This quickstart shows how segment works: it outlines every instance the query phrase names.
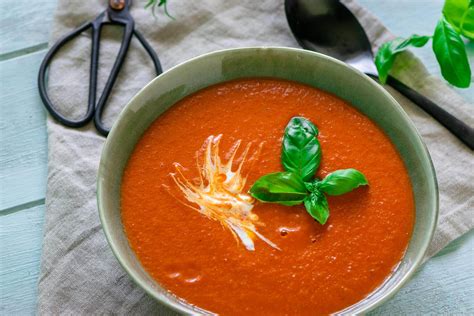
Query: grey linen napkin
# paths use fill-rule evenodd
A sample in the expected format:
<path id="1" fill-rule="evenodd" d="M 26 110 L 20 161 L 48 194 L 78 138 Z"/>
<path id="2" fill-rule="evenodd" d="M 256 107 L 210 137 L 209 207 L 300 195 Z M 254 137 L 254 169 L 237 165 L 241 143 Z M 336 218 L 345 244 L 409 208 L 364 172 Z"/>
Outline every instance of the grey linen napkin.
<path id="1" fill-rule="evenodd" d="M 109 248 L 101 229 L 96 204 L 96 174 L 104 138 L 98 135 L 92 125 L 79 129 L 66 128 L 47 117 L 49 156 L 42 268 L 39 283 L 38 314 L 47 315 L 66 314 L 165 314 L 170 312 L 152 299 L 133 283 L 119 265 Z M 283 1 L 267 0 L 208 0 L 204 1 L 171 1 L 171 11 L 177 20 L 171 20 L 161 15 L 156 19 L 142 7 L 145 1 L 136 1 L 132 11 L 136 24 L 160 56 L 164 70 L 195 56 L 219 49 L 248 46 L 298 46 L 288 28 L 283 7 Z M 432 156 L 438 177 L 440 192 L 440 218 L 436 234 L 429 250 L 428 257 L 433 255 L 450 242 L 473 227 L 472 211 L 474 207 L 474 174 L 472 170 L 473 154 L 439 124 L 399 94 L 390 90 L 411 117 L 425 141 Z M 70 116 L 79 116 L 85 109 L 88 86 L 90 43 L 90 34 L 85 33 L 59 53 L 50 70 L 49 90 L 57 107 Z M 398 61 L 397 77 L 444 106 L 470 124 L 474 125 L 474 106 L 467 103 L 438 79 L 429 76 L 421 63 L 410 54 L 404 54 Z M 135 39 L 110 99 L 105 121 L 110 125 L 126 102 L 155 75 L 147 55 Z M 69 1 L 59 0 L 51 39 L 52 43 L 63 34 L 95 16 L 105 8 L 106 1 L 100 0 Z M 118 48 L 121 32 L 115 28 L 106 27 L 103 32 L 100 56 L 99 91 L 104 84 Z M 375 48 L 392 36 L 379 21 L 353 1 L 347 0 L 347 4 L 363 24 Z"/>

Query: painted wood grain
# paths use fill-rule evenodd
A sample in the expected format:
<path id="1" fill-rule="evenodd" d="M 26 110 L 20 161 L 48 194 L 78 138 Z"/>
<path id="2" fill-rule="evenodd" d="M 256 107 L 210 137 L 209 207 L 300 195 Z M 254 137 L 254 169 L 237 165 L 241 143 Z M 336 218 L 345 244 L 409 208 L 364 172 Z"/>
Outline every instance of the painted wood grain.
<path id="1" fill-rule="evenodd" d="M 42 238 L 42 231 L 44 215 L 44 205 L 43 205 L 0 217 L 0 315 L 27 315 L 34 314 L 36 304 L 37 288 L 37 282 L 39 273 Z"/>
<path id="2" fill-rule="evenodd" d="M 29 51 L 46 48 L 53 17 L 53 12 L 56 6 L 56 0 L 2 0 L 0 8 L 0 60 L 15 56 L 20 51 Z"/>
<path id="3" fill-rule="evenodd" d="M 47 152 L 44 108 L 38 94 L 36 81 L 38 68 L 45 52 L 38 52 L 32 54 L 0 62 L 0 142 L 1 146 L 0 155 L 0 211 L 34 201 L 44 199 L 46 183 L 46 172 Z"/>

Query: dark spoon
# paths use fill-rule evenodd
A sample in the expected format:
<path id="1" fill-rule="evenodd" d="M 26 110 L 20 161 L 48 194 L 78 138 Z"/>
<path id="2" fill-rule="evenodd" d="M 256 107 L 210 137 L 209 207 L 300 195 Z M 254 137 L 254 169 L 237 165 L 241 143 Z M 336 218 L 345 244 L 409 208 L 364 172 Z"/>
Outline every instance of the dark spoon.
<path id="1" fill-rule="evenodd" d="M 371 45 L 364 30 L 354 15 L 338 0 L 285 0 L 285 11 L 289 25 L 297 41 L 303 48 L 325 54 L 341 60 L 374 78 L 378 79 L 378 73 L 374 63 Z M 387 83 L 404 95 L 433 117 L 470 148 L 474 151 L 474 129 L 458 119 L 430 100 L 415 91 L 393 77 L 389 76 Z"/>

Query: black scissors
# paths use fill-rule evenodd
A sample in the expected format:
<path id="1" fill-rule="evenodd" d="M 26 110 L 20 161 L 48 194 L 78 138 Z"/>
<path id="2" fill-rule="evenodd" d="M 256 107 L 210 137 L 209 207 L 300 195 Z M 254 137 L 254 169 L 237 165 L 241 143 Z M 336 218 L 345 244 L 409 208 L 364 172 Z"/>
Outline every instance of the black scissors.
<path id="1" fill-rule="evenodd" d="M 135 35 L 152 59 L 157 75 L 163 72 L 157 55 L 141 33 L 134 28 L 134 21 L 129 11 L 132 0 L 109 0 L 108 8 L 93 20 L 82 25 L 75 30 L 66 35 L 53 45 L 46 55 L 40 67 L 38 79 L 38 83 L 40 96 L 46 108 L 55 119 L 64 125 L 75 128 L 84 126 L 93 119 L 95 125 L 98 132 L 106 137 L 109 131 L 104 125 L 101 119 L 105 105 L 125 58 L 133 35 Z M 53 105 L 47 93 L 46 84 L 46 71 L 52 59 L 61 47 L 90 27 L 92 30 L 92 42 L 89 85 L 89 91 L 87 111 L 84 117 L 78 120 L 72 120 L 67 118 L 59 112 Z M 96 105 L 97 79 L 100 35 L 103 24 L 116 24 L 124 26 L 124 32 L 119 52 L 116 59 L 99 100 Z"/>

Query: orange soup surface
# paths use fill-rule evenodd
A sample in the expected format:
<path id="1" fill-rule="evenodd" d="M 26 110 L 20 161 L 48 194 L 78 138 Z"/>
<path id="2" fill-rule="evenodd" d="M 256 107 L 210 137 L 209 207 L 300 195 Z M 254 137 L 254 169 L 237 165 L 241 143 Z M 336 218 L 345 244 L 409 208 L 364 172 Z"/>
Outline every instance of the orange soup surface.
<path id="1" fill-rule="evenodd" d="M 131 156 L 123 176 L 121 195 L 122 220 L 129 243 L 147 272 L 169 291 L 200 308 L 223 315 L 311 315 L 337 312 L 361 300 L 384 282 L 401 259 L 407 247 L 414 224 L 414 199 L 407 171 L 393 144 L 377 125 L 346 102 L 331 94 L 299 83 L 274 79 L 254 78 L 232 81 L 209 87 L 183 99 L 158 118 L 144 134 Z M 279 251 L 256 237 L 254 251 L 248 251 L 230 230 L 182 203 L 182 193 L 170 178 L 176 162 L 182 165 L 187 178 L 200 178 L 196 163 L 196 154 L 210 135 L 222 135 L 220 150 L 223 161 L 234 143 L 239 140 L 244 144 L 263 144 L 261 152 L 249 173 L 244 192 L 261 176 L 282 170 L 280 159 L 282 138 L 286 124 L 295 116 L 306 117 L 318 127 L 323 159 L 316 175 L 319 179 L 338 169 L 354 168 L 362 172 L 370 184 L 340 196 L 328 196 L 330 216 L 325 225 L 318 224 L 306 211 L 303 205 L 289 207 L 276 204 L 255 203 L 253 210 L 263 225 L 257 228 L 261 234 L 278 246 Z"/>

